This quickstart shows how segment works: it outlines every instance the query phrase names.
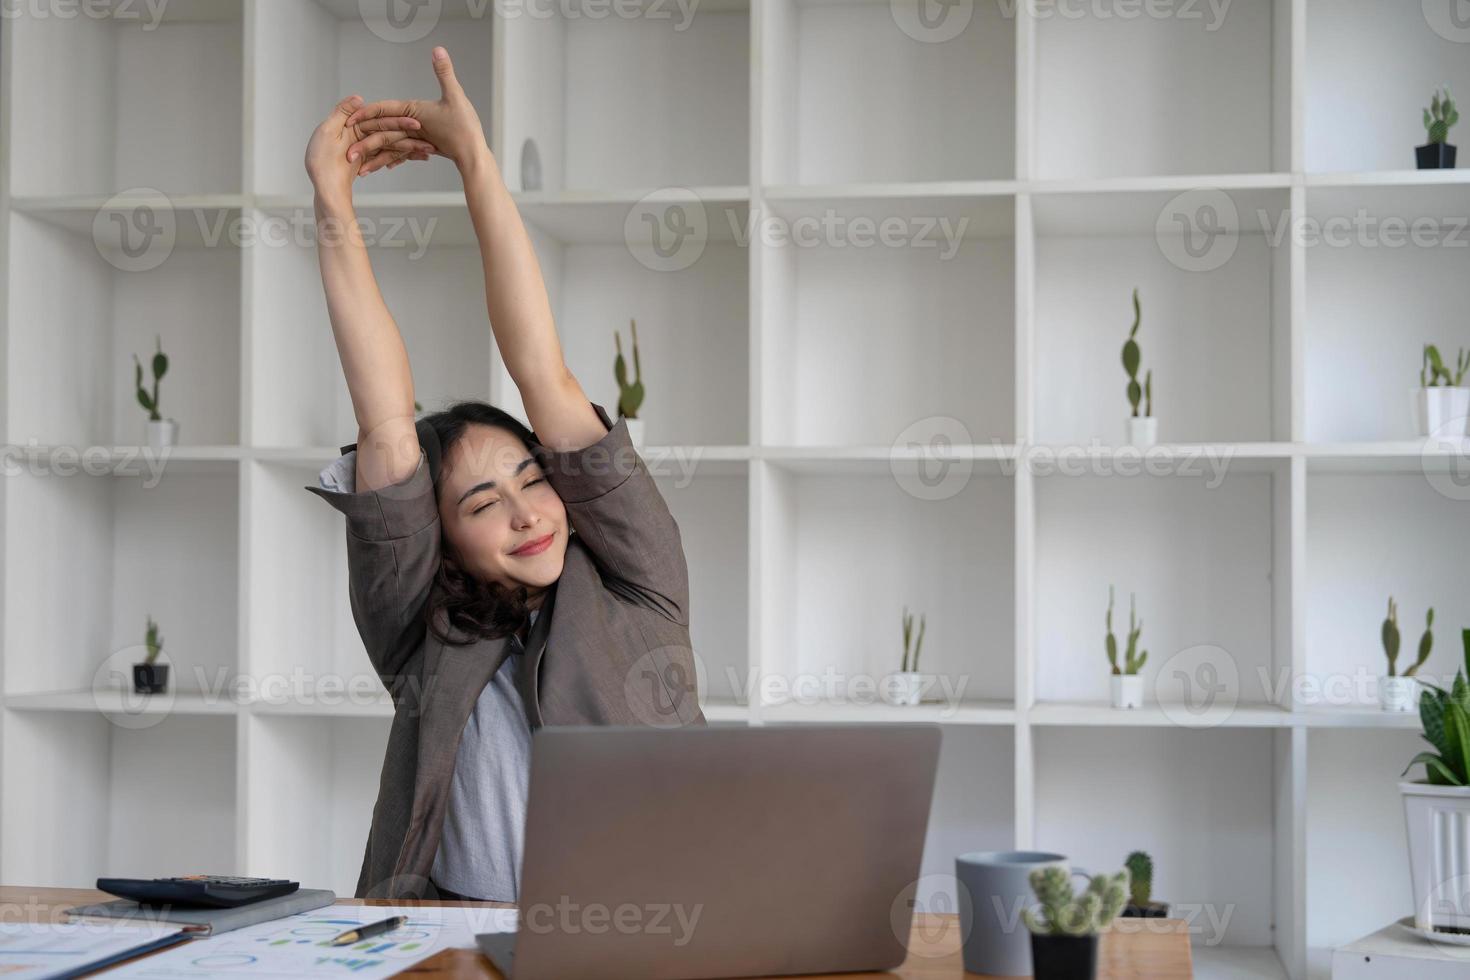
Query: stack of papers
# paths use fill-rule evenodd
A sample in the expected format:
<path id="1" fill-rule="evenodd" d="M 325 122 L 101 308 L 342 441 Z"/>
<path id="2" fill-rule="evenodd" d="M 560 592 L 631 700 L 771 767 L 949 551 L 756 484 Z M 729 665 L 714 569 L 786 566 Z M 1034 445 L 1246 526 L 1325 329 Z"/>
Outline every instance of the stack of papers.
<path id="1" fill-rule="evenodd" d="M 47 922 L 13 923 L 0 923 L 0 974 L 8 980 L 53 980 L 75 976 L 123 958 L 171 944 L 187 941 L 187 935 L 176 927 L 86 922 L 52 923 Z"/>

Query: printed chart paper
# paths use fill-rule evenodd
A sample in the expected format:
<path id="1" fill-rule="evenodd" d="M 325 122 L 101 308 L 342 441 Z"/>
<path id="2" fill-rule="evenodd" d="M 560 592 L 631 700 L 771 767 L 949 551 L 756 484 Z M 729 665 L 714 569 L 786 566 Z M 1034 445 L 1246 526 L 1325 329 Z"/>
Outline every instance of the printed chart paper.
<path id="1" fill-rule="evenodd" d="M 112 923 L 78 922 L 60 923 L 24 922 L 0 924 L 0 975 L 7 980 L 36 980 L 59 975 L 178 933 L 177 926 L 137 926 Z"/>
<path id="2" fill-rule="evenodd" d="M 390 976 L 446 948 L 476 948 L 476 932 L 515 931 L 517 910 L 447 907 L 366 906 L 337 904 L 183 944 L 119 968 L 108 976 L 156 980 L 226 976 L 288 978 L 352 977 L 363 980 Z M 394 930 L 340 948 L 326 945 L 336 934 L 397 915 L 407 915 L 408 922 Z"/>

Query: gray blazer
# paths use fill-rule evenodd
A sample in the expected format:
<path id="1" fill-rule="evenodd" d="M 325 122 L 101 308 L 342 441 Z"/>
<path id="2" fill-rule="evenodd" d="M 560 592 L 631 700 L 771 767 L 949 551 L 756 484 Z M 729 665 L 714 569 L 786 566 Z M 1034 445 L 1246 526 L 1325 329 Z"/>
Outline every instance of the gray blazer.
<path id="1" fill-rule="evenodd" d="M 520 676 L 522 697 L 533 730 L 544 725 L 637 725 L 672 727 L 706 723 L 698 704 L 689 621 L 687 569 L 679 529 L 620 418 L 614 426 L 603 406 L 591 404 L 609 431 L 599 442 L 578 451 L 555 452 L 538 443 L 531 448 L 566 507 L 570 528 L 563 572 L 537 621 L 550 623 L 543 642 L 529 644 Z M 370 660 L 393 698 L 395 708 L 356 897 L 434 898 L 429 876 L 440 838 L 459 740 L 478 697 L 508 653 L 508 640 L 476 640 L 465 646 L 447 645 L 430 634 L 424 617 L 440 562 L 441 528 L 429 467 L 422 462 L 408 480 L 375 490 L 345 493 L 307 486 L 345 515 L 351 609 Z"/>

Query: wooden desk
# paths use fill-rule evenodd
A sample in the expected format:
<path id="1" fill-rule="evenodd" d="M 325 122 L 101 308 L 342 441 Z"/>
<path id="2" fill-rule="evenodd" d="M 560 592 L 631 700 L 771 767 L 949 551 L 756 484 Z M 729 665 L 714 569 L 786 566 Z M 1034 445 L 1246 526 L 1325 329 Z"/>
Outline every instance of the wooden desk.
<path id="1" fill-rule="evenodd" d="M 1189 980 L 1193 977 L 1189 939 L 1180 920 L 1121 920 L 1102 939 L 1099 962 L 1098 980 Z M 898 970 L 887 973 L 827 975 L 831 980 L 855 980 L 860 977 L 912 980 L 948 980 L 979 975 L 963 972 L 957 915 L 920 914 L 915 921 L 908 958 Z M 61 910 L 74 905 L 107 900 L 111 896 L 89 889 L 29 888 L 22 886 L 0 886 L 0 921 L 64 921 Z M 476 950 L 446 950 L 404 972 L 419 980 L 439 978 L 484 978 L 498 980 L 502 975 Z M 399 902 L 338 898 L 342 903 L 376 905 L 450 905 L 459 903 Z M 507 907 L 498 903 L 470 903 L 484 908 Z"/>

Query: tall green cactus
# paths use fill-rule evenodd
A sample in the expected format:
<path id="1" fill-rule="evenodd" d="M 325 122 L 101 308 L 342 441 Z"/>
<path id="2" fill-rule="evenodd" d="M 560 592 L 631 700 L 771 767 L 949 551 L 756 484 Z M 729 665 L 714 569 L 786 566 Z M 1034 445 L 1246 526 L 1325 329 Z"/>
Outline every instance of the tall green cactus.
<path id="1" fill-rule="evenodd" d="M 1425 630 L 1419 641 L 1416 660 L 1403 672 L 1402 677 L 1412 677 L 1427 660 L 1430 654 L 1433 643 L 1432 629 L 1434 618 L 1434 610 L 1431 606 L 1427 612 Z"/>
<path id="2" fill-rule="evenodd" d="M 144 409 L 149 412 L 149 421 L 162 421 L 159 409 L 159 383 L 168 370 L 168 359 L 161 349 L 161 336 L 157 336 L 157 350 L 151 361 L 151 367 L 153 379 L 153 386 L 151 395 L 143 385 L 143 367 L 136 354 L 133 355 L 135 366 L 135 383 L 137 400 Z"/>
<path id="3" fill-rule="evenodd" d="M 1106 629 L 1105 646 L 1112 674 L 1117 675 L 1135 675 L 1140 672 L 1147 659 L 1147 651 L 1138 652 L 1137 645 L 1141 635 L 1142 623 L 1136 619 L 1135 595 L 1130 594 L 1130 619 L 1128 636 L 1122 664 L 1120 665 L 1118 657 L 1118 643 L 1113 633 L 1112 618 L 1114 603 L 1114 590 L 1110 584 L 1109 591 L 1109 602 L 1105 618 Z"/>
<path id="4" fill-rule="evenodd" d="M 921 614 L 919 621 L 919 628 L 917 637 L 912 646 L 912 655 L 910 651 L 910 644 L 913 637 L 913 617 L 905 604 L 902 617 L 903 635 L 903 654 L 901 665 L 901 672 L 917 672 L 918 668 L 920 652 L 926 626 L 925 620 L 926 616 Z"/>
<path id="5" fill-rule="evenodd" d="M 1401 643 L 1401 637 L 1397 621 L 1397 606 L 1395 600 L 1390 596 L 1388 600 L 1388 614 L 1381 626 L 1381 639 L 1388 665 L 1387 676 L 1396 676 L 1396 663 Z"/>
<path id="6" fill-rule="evenodd" d="M 1139 383 L 1138 372 L 1141 362 L 1141 354 L 1136 335 L 1141 323 L 1141 305 L 1138 291 L 1136 287 L 1133 291 L 1133 302 L 1135 317 L 1132 327 L 1122 350 L 1122 363 L 1128 375 L 1127 396 L 1131 406 L 1133 417 L 1139 417 L 1140 402 L 1146 398 L 1144 417 L 1152 417 L 1152 400 L 1151 369 L 1146 373 L 1144 383 Z"/>
<path id="7" fill-rule="evenodd" d="M 158 625 L 149 614 L 146 618 L 145 645 L 147 651 L 144 663 L 153 664 L 161 653 L 163 643 L 159 631 Z"/>
<path id="8" fill-rule="evenodd" d="M 636 320 L 630 320 L 633 346 L 632 352 L 635 371 L 635 378 L 631 385 L 628 381 L 626 363 L 623 356 L 619 331 L 615 331 L 616 358 L 614 368 L 615 376 L 620 392 L 618 403 L 618 416 L 630 419 L 637 419 L 637 412 L 643 401 L 645 392 L 641 376 L 641 365 L 636 330 Z"/>
<path id="9" fill-rule="evenodd" d="M 1441 93 L 1435 91 L 1430 107 L 1423 111 L 1423 123 L 1427 130 L 1429 144 L 1443 144 L 1447 142 L 1449 129 L 1458 122 L 1459 114 L 1447 85 Z"/>
<path id="10" fill-rule="evenodd" d="M 1134 851 L 1129 854 L 1125 860 L 1125 866 L 1130 876 L 1130 901 L 1135 907 L 1144 908 L 1150 904 L 1153 867 L 1152 859 L 1146 852 Z"/>
<path id="11" fill-rule="evenodd" d="M 1463 348 L 1458 351 L 1453 373 L 1444 362 L 1436 346 L 1432 344 L 1424 344 L 1421 369 L 1421 387 L 1442 386 L 1459 386 L 1470 366 L 1470 353 Z"/>
<path id="12" fill-rule="evenodd" d="M 1022 920 L 1031 932 L 1043 935 L 1082 936 L 1095 934 L 1110 924 L 1126 904 L 1130 873 L 1126 869 L 1113 874 L 1101 874 L 1090 877 L 1087 888 L 1081 896 L 1075 895 L 1069 871 L 1065 868 L 1052 865 L 1037 869 L 1030 874 L 1029 881 L 1041 907 L 1041 915 L 1028 908 L 1021 911 Z"/>

